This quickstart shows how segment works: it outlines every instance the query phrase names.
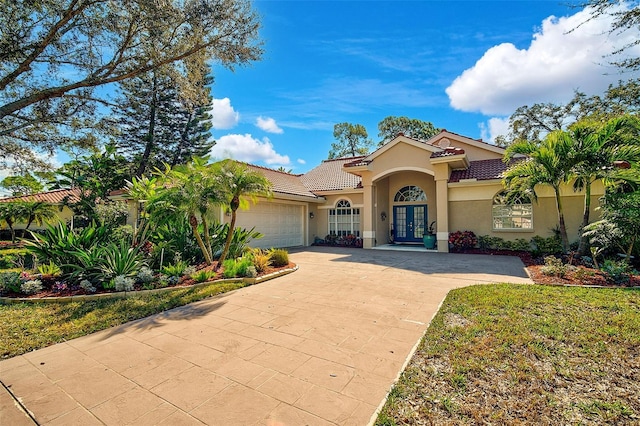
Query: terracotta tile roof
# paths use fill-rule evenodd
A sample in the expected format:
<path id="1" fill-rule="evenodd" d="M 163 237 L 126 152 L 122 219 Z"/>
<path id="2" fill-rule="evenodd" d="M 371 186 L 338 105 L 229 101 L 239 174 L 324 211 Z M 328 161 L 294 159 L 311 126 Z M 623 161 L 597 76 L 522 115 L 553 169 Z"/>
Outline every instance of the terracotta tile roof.
<path id="1" fill-rule="evenodd" d="M 319 165 L 300 177 L 303 184 L 311 191 L 325 191 L 357 188 L 361 181 L 361 177 L 348 173 L 343 170 L 343 165 L 360 161 L 366 157 L 361 156 L 359 157 L 352 157 L 329 160 L 325 160 Z"/>
<path id="2" fill-rule="evenodd" d="M 301 175 L 295 175 L 263 167 L 245 163 L 249 168 L 264 175 L 272 184 L 272 191 L 278 193 L 316 198 L 318 197 L 310 191 L 303 183 L 301 179 Z"/>
<path id="3" fill-rule="evenodd" d="M 371 161 L 370 160 L 366 160 L 363 158 L 357 158 L 359 159 L 350 162 L 344 163 L 344 167 L 353 167 L 367 165 L 371 163 Z"/>
<path id="4" fill-rule="evenodd" d="M 489 159 L 487 160 L 470 161 L 469 169 L 463 170 L 453 170 L 450 176 L 449 182 L 458 182 L 462 180 L 469 179 L 483 180 L 500 179 L 502 178 L 502 173 L 513 163 L 506 164 L 500 159 Z"/>
<path id="5" fill-rule="evenodd" d="M 430 157 L 431 158 L 438 158 L 450 156 L 460 155 L 465 153 L 464 149 L 460 148 L 452 147 L 448 147 L 443 150 L 438 152 L 433 152 Z"/>
<path id="6" fill-rule="evenodd" d="M 17 196 L 0 199 L 0 203 L 15 202 L 23 201 L 24 202 L 33 202 L 35 201 L 53 204 L 62 204 L 63 201 L 67 196 L 70 202 L 77 202 L 79 199 L 79 195 L 80 191 L 77 189 L 60 189 L 51 191 L 28 195 L 22 196 Z"/>

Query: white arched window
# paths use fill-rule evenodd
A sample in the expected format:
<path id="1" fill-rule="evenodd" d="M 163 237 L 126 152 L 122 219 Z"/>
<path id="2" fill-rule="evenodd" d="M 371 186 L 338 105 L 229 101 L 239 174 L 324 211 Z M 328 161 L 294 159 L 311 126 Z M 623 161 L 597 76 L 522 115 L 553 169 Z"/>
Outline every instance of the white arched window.
<path id="1" fill-rule="evenodd" d="M 494 196 L 492 208 L 493 230 L 529 230 L 533 229 L 533 210 L 531 200 L 526 197 L 512 199 L 508 199 L 506 192 L 503 191 Z"/>
<path id="2" fill-rule="evenodd" d="M 352 208 L 350 202 L 347 200 L 341 199 L 336 204 L 335 208 L 329 210 L 329 218 L 328 222 L 329 226 L 329 234 L 339 236 L 355 235 L 356 237 L 360 237 L 360 208 Z"/>
<path id="3" fill-rule="evenodd" d="M 427 199 L 426 195 L 422 189 L 417 186 L 412 185 L 410 186 L 406 186 L 400 189 L 396 194 L 394 198 L 394 202 L 411 202 L 426 201 Z"/>

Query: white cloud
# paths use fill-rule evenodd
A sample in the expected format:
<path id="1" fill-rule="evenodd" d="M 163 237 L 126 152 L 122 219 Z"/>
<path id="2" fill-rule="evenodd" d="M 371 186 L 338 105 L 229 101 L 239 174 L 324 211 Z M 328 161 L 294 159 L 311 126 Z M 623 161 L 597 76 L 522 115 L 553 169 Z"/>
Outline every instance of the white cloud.
<path id="1" fill-rule="evenodd" d="M 229 98 L 224 98 L 222 99 L 213 99 L 213 105 L 210 112 L 212 116 L 211 122 L 213 129 L 230 129 L 239 123 L 240 114 L 234 110 L 234 109 L 231 105 Z"/>
<path id="2" fill-rule="evenodd" d="M 486 114 L 504 115 L 511 114 L 517 107 L 538 102 L 566 102 L 573 96 L 575 89 L 592 95 L 604 92 L 609 84 L 617 82 L 621 77 L 613 66 L 607 64 L 613 59 L 609 55 L 617 49 L 638 39 L 640 35 L 636 29 L 620 33 L 609 33 L 612 17 L 606 16 L 590 20 L 589 10 L 585 9 L 571 16 L 558 18 L 552 16 L 544 20 L 540 29 L 533 36 L 533 40 L 527 49 L 517 49 L 512 43 L 505 43 L 489 48 L 473 67 L 466 70 L 446 89 L 452 107 L 465 111 L 478 111 Z M 626 53 L 635 56 L 640 55 L 640 45 Z"/>
<path id="3" fill-rule="evenodd" d="M 509 118 L 504 118 L 494 117 L 489 119 L 487 123 L 480 123 L 479 125 L 481 132 L 481 138 L 484 140 L 492 143 L 495 142 L 496 137 L 502 135 L 506 136 L 509 131 Z"/>
<path id="4" fill-rule="evenodd" d="M 302 165 L 306 164 L 306 161 L 303 159 L 299 159 L 301 158 L 297 159 L 297 163 Z"/>
<path id="5" fill-rule="evenodd" d="M 261 140 L 255 139 L 249 134 L 242 135 L 238 134 L 230 134 L 221 137 L 216 140 L 216 145 L 214 145 L 210 152 L 211 156 L 215 158 L 229 158 L 250 163 L 263 162 L 269 165 L 277 164 L 280 165 L 286 165 L 290 164 L 289 156 L 278 154 L 269 139 L 265 137 Z"/>
<path id="6" fill-rule="evenodd" d="M 264 118 L 260 115 L 256 120 L 255 125 L 259 128 L 266 132 L 270 133 L 283 134 L 283 129 L 279 127 L 274 119 L 269 117 Z"/>

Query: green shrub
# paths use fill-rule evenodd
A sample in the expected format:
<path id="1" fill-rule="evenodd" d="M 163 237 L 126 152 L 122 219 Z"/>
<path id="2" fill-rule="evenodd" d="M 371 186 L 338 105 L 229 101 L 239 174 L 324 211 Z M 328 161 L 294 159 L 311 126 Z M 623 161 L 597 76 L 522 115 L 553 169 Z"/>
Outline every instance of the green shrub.
<path id="1" fill-rule="evenodd" d="M 236 258 L 243 255 L 248 245 L 252 240 L 262 238 L 264 235 L 257 231 L 255 231 L 255 227 L 248 230 L 243 228 L 234 228 L 227 258 Z M 224 247 L 229 227 L 229 224 L 218 224 L 211 227 L 211 241 L 214 258 L 219 258 Z"/>
<path id="2" fill-rule="evenodd" d="M 616 260 L 606 259 L 601 269 L 605 274 L 607 281 L 614 284 L 619 285 L 625 285 L 629 284 L 631 278 L 631 274 L 635 272 L 632 267 L 628 263 L 621 260 Z"/>
<path id="3" fill-rule="evenodd" d="M 486 250 L 492 248 L 492 237 L 488 235 L 481 235 L 477 237 L 478 241 L 478 245 L 480 249 Z"/>
<path id="4" fill-rule="evenodd" d="M 270 261 L 272 266 L 277 268 L 287 266 L 289 263 L 288 252 L 283 249 L 271 249 L 269 252 Z"/>
<path id="5" fill-rule="evenodd" d="M 170 277 L 181 277 L 184 273 L 188 266 L 188 264 L 184 261 L 181 260 L 169 265 L 167 265 L 162 267 L 162 273 Z"/>
<path id="6" fill-rule="evenodd" d="M 512 242 L 512 249 L 518 251 L 531 251 L 531 242 L 523 238 L 519 238 Z"/>
<path id="7" fill-rule="evenodd" d="M 228 259 L 223 262 L 223 274 L 224 278 L 244 277 L 248 276 L 248 269 L 253 266 L 251 260 L 247 258 L 242 258 L 238 260 L 234 259 Z"/>
<path id="8" fill-rule="evenodd" d="M 553 256 L 546 256 L 544 259 L 545 264 L 541 269 L 541 271 L 544 275 L 560 277 L 564 277 L 568 270 L 568 265 L 565 265 L 562 260 Z"/>
<path id="9" fill-rule="evenodd" d="M 546 238 L 540 236 L 536 236 L 532 237 L 531 241 L 535 247 L 534 253 L 537 255 L 546 255 L 561 254 L 563 251 L 561 239 L 557 236 L 554 236 Z"/>
<path id="10" fill-rule="evenodd" d="M 33 268 L 33 255 L 24 248 L 14 248 L 10 249 L 0 250 L 0 269 L 9 269 L 17 267 L 22 268 Z"/>
<path id="11" fill-rule="evenodd" d="M 198 283 L 206 282 L 211 280 L 215 278 L 216 274 L 214 271 L 210 270 L 200 270 L 190 275 L 192 279 Z"/>
<path id="12" fill-rule="evenodd" d="M 0 272 L 0 293 L 8 292 L 11 291 L 17 293 L 21 292 L 21 283 L 22 285 L 21 274 L 18 272 Z"/>

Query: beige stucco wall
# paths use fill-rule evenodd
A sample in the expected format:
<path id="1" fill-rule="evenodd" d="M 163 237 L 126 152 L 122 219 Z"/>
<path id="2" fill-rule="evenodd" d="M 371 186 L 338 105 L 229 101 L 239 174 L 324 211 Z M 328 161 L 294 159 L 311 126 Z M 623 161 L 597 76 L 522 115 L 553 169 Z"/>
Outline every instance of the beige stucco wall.
<path id="1" fill-rule="evenodd" d="M 62 210 L 60 210 L 60 206 L 55 206 L 55 212 L 57 216 L 55 219 L 53 219 L 42 225 L 39 225 L 35 222 L 30 225 L 29 230 L 35 230 L 46 229 L 48 224 L 56 224 L 60 222 L 70 222 L 73 216 L 73 212 L 66 206 L 62 206 Z M 27 223 L 17 223 L 14 225 L 14 229 L 18 230 L 20 229 L 24 229 Z M 8 229 L 5 224 L 4 229 Z"/>
<path id="2" fill-rule="evenodd" d="M 549 187 L 537 187 L 538 200 L 533 202 L 533 230 L 512 231 L 492 230 L 492 202 L 495 195 L 503 189 L 500 183 L 490 185 L 466 186 L 449 188 L 450 197 L 449 208 L 449 231 L 468 230 L 472 231 L 478 235 L 488 235 L 502 238 L 506 240 L 514 240 L 520 238 L 529 239 L 535 235 L 546 237 L 553 236 L 552 230 L 559 225 L 554 193 Z M 574 192 L 570 185 L 565 185 L 561 190 L 565 219 L 569 240 L 573 242 L 578 240 L 584 205 L 584 192 Z M 596 184 L 592 190 L 591 213 L 591 221 L 598 220 L 599 216 L 599 199 L 605 191 L 601 184 Z"/>
<path id="3" fill-rule="evenodd" d="M 376 209 L 375 216 L 376 245 L 382 245 L 390 242 L 390 235 L 392 220 L 392 210 L 388 195 L 389 193 L 389 178 L 385 178 L 376 182 L 375 206 L 373 207 Z M 385 213 L 386 219 L 382 220 L 381 213 Z"/>
<path id="4" fill-rule="evenodd" d="M 428 160 L 431 152 L 419 147 L 399 141 L 396 145 L 377 156 L 369 166 L 371 177 L 374 181 L 386 175 L 395 171 L 406 170 L 431 170 L 431 166 Z"/>

